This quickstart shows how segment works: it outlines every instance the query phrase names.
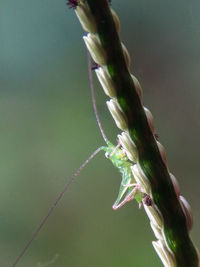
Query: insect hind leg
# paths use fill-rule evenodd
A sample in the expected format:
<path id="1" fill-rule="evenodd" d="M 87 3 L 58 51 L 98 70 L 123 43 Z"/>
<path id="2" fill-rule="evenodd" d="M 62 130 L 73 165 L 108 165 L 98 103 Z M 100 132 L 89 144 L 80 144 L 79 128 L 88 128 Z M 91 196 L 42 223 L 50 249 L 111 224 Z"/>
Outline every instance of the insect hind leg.
<path id="1" fill-rule="evenodd" d="M 138 190 L 140 186 L 136 184 L 132 184 L 135 185 L 131 192 L 118 204 L 117 205 L 115 204 L 111 207 L 115 210 L 117 210 L 123 206 L 128 202 L 129 202 L 134 199 L 134 193 Z"/>

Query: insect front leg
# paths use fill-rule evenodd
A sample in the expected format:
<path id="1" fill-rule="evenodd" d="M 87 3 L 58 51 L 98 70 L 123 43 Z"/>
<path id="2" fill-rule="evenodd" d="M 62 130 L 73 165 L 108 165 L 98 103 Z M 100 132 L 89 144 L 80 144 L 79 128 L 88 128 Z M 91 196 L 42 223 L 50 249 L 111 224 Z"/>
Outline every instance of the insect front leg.
<path id="1" fill-rule="evenodd" d="M 116 151 L 120 148 L 121 145 L 119 139 L 117 145 L 118 146 L 116 146 L 109 156 L 110 156 L 114 155 Z"/>

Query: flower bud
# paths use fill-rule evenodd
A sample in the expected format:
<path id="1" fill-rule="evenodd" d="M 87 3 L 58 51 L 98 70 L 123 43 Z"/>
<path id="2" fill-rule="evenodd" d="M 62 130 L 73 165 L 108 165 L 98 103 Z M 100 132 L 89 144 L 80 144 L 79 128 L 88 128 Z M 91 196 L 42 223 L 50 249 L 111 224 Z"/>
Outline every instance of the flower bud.
<path id="1" fill-rule="evenodd" d="M 75 10 L 77 16 L 81 24 L 83 29 L 88 32 L 95 33 L 97 32 L 96 24 L 94 18 L 89 9 L 81 0 Z"/>
<path id="2" fill-rule="evenodd" d="M 160 240 L 163 240 L 163 236 L 162 233 L 161 228 L 157 227 L 159 226 L 154 225 L 152 221 L 150 221 L 150 224 L 156 238 Z"/>
<path id="3" fill-rule="evenodd" d="M 119 128 L 122 130 L 126 130 L 127 127 L 126 118 L 118 103 L 116 99 L 111 99 L 111 100 L 106 102 L 106 103 L 111 114 L 113 118 L 114 119 L 117 126 Z"/>
<path id="4" fill-rule="evenodd" d="M 149 126 L 150 127 L 153 134 L 154 134 L 154 129 L 155 129 L 154 125 L 154 121 L 151 111 L 150 113 L 150 109 L 149 111 L 145 106 L 144 109 L 147 119 Z"/>
<path id="5" fill-rule="evenodd" d="M 171 173 L 169 173 L 172 183 L 174 187 L 174 189 L 178 198 L 179 198 L 180 194 L 180 190 L 178 182 L 174 175 Z"/>
<path id="6" fill-rule="evenodd" d="M 126 132 L 122 132 L 122 134 L 118 136 L 120 143 L 125 151 L 126 151 L 126 154 L 129 159 L 130 160 L 134 162 L 136 162 L 138 156 L 137 153 L 137 149 L 135 145 L 131 139 L 128 133 Z"/>
<path id="7" fill-rule="evenodd" d="M 144 205 L 144 208 L 150 220 L 156 227 L 161 228 L 163 224 L 162 219 L 162 217 L 158 210 L 154 207 L 156 206 L 150 206 Z"/>
<path id="8" fill-rule="evenodd" d="M 137 93 L 140 99 L 142 99 L 142 89 L 140 84 L 136 77 L 132 74 L 131 75 L 131 76 L 133 80 Z"/>
<path id="9" fill-rule="evenodd" d="M 165 267 L 175 267 L 177 266 L 176 263 L 174 256 L 170 252 L 166 247 L 163 241 L 159 240 L 157 241 L 153 241 L 152 244 L 154 248 L 159 256 L 162 262 Z"/>
<path id="10" fill-rule="evenodd" d="M 150 184 L 148 180 L 141 169 L 137 167 L 140 165 L 138 163 L 133 166 L 131 166 L 131 169 L 137 183 L 138 184 L 141 186 L 144 192 L 145 193 L 149 195 L 151 191 L 151 189 Z"/>
<path id="11" fill-rule="evenodd" d="M 108 72 L 107 67 L 103 66 L 104 67 L 100 67 L 94 71 L 96 72 L 99 82 L 100 82 L 103 89 L 106 95 L 107 95 L 112 98 L 116 96 L 116 93 L 113 82 L 109 73 Z"/>
<path id="12" fill-rule="evenodd" d="M 129 69 L 131 60 L 130 57 L 129 53 L 126 47 L 123 43 L 121 43 L 122 47 L 123 53 L 125 60 L 127 68 Z"/>
<path id="13" fill-rule="evenodd" d="M 156 141 L 156 142 L 158 146 L 159 151 L 163 161 L 167 167 L 167 162 L 165 148 L 164 147 L 160 142 Z"/>
<path id="14" fill-rule="evenodd" d="M 99 39 L 96 35 L 89 33 L 85 36 L 83 38 L 88 49 L 93 59 L 97 64 L 101 65 L 105 65 L 106 63 L 106 57 L 105 52 L 101 44 Z"/>
<path id="15" fill-rule="evenodd" d="M 121 27 L 119 18 L 114 10 L 111 8 L 111 11 L 115 25 L 116 29 L 119 35 L 121 28 Z"/>
<path id="16" fill-rule="evenodd" d="M 186 220 L 188 231 L 190 231 L 192 227 L 193 223 L 193 217 L 191 208 L 189 204 L 186 199 L 182 196 L 180 196 L 179 199 L 181 205 L 186 218 Z"/>

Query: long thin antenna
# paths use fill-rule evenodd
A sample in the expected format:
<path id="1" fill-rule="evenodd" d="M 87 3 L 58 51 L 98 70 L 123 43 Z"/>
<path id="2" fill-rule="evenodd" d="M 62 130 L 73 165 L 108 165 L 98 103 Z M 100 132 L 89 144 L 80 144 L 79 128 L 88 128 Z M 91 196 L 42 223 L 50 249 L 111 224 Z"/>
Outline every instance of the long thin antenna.
<path id="1" fill-rule="evenodd" d="M 94 111 L 97 123 L 100 130 L 101 134 L 103 138 L 106 143 L 107 144 L 108 144 L 108 140 L 106 136 L 102 127 L 98 113 L 97 108 L 95 97 L 94 88 L 92 72 L 92 70 L 91 57 L 89 51 L 87 51 L 88 57 L 88 69 L 90 85 L 92 101 Z"/>
<path id="2" fill-rule="evenodd" d="M 40 231 L 53 211 L 56 207 L 59 202 L 62 198 L 64 194 L 67 190 L 71 184 L 81 171 L 89 162 L 91 160 L 102 150 L 103 150 L 103 147 L 100 147 L 94 151 L 88 158 L 78 169 L 73 175 L 70 180 L 66 183 L 63 189 L 58 196 L 49 209 L 49 210 L 46 215 L 45 215 L 36 229 L 32 235 L 31 239 L 28 241 L 24 248 L 18 256 L 12 266 L 13 267 L 15 267 L 20 260 L 23 256 Z"/>

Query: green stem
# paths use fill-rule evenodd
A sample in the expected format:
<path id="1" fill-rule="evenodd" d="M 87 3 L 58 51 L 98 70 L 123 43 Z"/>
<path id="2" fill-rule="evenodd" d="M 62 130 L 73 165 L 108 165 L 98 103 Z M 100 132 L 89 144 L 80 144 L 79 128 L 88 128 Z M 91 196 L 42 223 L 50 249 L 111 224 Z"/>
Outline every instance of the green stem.
<path id="1" fill-rule="evenodd" d="M 163 162 L 154 137 L 149 127 L 145 113 L 132 79 L 126 65 L 123 54 L 120 40 L 115 28 L 114 22 L 109 8 L 107 0 L 86 0 L 97 25 L 97 31 L 102 45 L 106 52 L 108 70 L 114 82 L 117 94 L 117 100 L 126 116 L 127 117 L 128 131 L 138 150 L 140 166 L 148 179 L 151 185 L 153 200 L 157 206 L 162 215 L 164 223 L 164 231 L 167 243 L 170 248 L 173 252 L 178 267 L 198 267 L 198 258 L 196 250 L 189 236 L 186 224 L 186 219 L 176 195 L 175 191 L 165 164 Z"/>

